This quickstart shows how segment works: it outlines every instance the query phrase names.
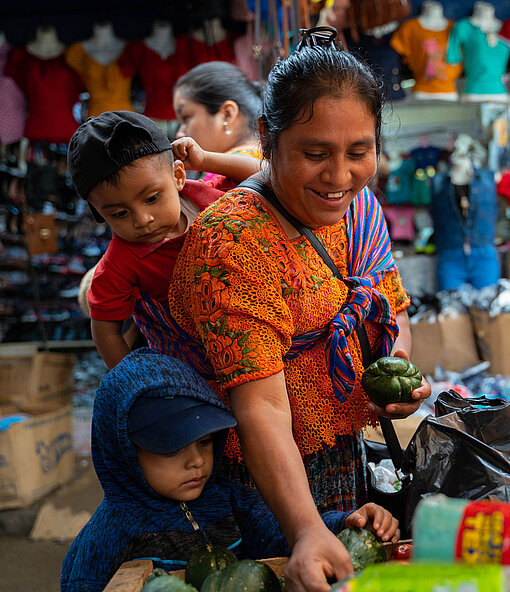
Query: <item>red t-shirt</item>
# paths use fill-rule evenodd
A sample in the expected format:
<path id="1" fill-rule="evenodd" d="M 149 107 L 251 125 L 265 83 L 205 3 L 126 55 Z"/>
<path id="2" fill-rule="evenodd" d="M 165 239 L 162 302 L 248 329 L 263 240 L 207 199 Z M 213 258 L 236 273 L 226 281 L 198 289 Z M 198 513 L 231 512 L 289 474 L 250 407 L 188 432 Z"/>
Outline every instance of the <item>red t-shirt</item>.
<path id="1" fill-rule="evenodd" d="M 129 318 L 133 313 L 136 301 L 140 296 L 140 292 L 146 293 L 153 299 L 166 304 L 168 300 L 168 288 L 177 257 L 182 247 L 186 233 L 177 237 L 165 240 L 155 244 L 127 242 L 114 234 L 105 253 L 97 266 L 87 297 L 92 319 L 106 321 L 121 321 Z M 184 189 L 180 193 L 191 201 L 196 207 L 196 213 L 205 209 L 225 192 L 209 184 L 198 181 L 186 181 Z"/>
<path id="2" fill-rule="evenodd" d="M 175 119 L 175 113 L 173 107 L 173 88 L 177 79 L 188 71 L 189 67 L 187 60 L 187 43 L 183 34 L 176 39 L 176 52 L 164 59 L 156 52 L 146 45 L 143 40 L 136 41 L 128 46 L 118 62 L 122 74 L 127 77 L 131 77 L 138 73 L 146 94 L 146 103 L 144 113 L 147 117 L 164 120 Z"/>
<path id="3" fill-rule="evenodd" d="M 16 47 L 9 55 L 5 69 L 4 74 L 13 78 L 28 99 L 28 113 L 24 135 L 31 141 L 44 141 L 60 143 L 68 143 L 79 125 L 75 119 L 72 111 L 73 107 L 79 100 L 79 93 L 86 89 L 80 77 L 67 63 L 63 54 L 54 58 L 46 59 L 41 59 L 29 53 L 25 47 Z"/>

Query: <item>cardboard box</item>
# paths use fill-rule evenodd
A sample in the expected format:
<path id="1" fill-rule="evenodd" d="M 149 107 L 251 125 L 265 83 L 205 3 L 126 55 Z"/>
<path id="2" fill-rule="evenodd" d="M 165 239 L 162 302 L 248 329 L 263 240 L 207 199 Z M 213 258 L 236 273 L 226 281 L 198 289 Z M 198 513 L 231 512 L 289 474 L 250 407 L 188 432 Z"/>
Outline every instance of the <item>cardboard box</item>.
<path id="1" fill-rule="evenodd" d="M 49 492 L 72 478 L 74 470 L 74 457 L 72 437 L 72 406 L 36 405 L 21 407 L 0 407 L 0 417 L 16 414 L 26 414 L 30 416 L 26 419 L 12 424 L 0 433 L 0 509 L 5 509 L 25 507 L 41 498 Z"/>
<path id="2" fill-rule="evenodd" d="M 473 327 L 470 315 L 462 314 L 456 317 L 444 317 L 439 314 L 437 320 L 430 322 L 422 321 L 410 324 L 413 344 L 412 362 L 416 364 L 424 374 L 434 374 L 436 365 L 440 364 L 446 370 L 461 372 L 472 366 L 476 365 L 480 361 L 476 345 Z"/>
<path id="3" fill-rule="evenodd" d="M 76 359 L 75 355 L 62 353 L 46 352 L 39 352 L 22 355 L 8 355 L 8 349 L 0 353 L 0 403 L 13 403 L 19 406 L 29 404 L 38 403 L 65 404 L 70 402 L 74 381 L 73 370 Z"/>
<path id="4" fill-rule="evenodd" d="M 423 421 L 424 417 L 416 415 L 411 415 L 404 419 L 393 420 L 393 425 L 402 449 L 406 448 L 421 422 Z M 363 436 L 368 440 L 386 444 L 384 436 L 379 426 L 375 428 L 368 426 L 363 431 Z"/>
<path id="5" fill-rule="evenodd" d="M 483 359 L 490 361 L 491 365 L 489 371 L 493 374 L 499 374 L 510 376 L 510 314 L 507 313 L 495 316 L 490 316 L 488 312 L 474 309 L 471 312 L 474 324 L 476 338 L 480 353 Z"/>

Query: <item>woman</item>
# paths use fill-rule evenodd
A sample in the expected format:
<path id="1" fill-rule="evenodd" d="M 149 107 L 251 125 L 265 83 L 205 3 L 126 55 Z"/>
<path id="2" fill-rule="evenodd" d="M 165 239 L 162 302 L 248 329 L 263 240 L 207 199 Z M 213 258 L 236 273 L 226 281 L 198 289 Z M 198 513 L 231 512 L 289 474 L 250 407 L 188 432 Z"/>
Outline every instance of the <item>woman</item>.
<path id="1" fill-rule="evenodd" d="M 414 403 L 389 405 L 383 410 L 369 402 L 360 384 L 363 367 L 356 325 L 365 325 L 374 357 L 390 354 L 408 358 L 411 352 L 411 338 L 406 310 L 409 303 L 390 251 L 390 243 L 381 209 L 367 185 L 375 173 L 380 146 L 382 97 L 379 83 L 372 72 L 351 55 L 332 46 L 303 47 L 275 65 L 269 76 L 260 122 L 263 151 L 270 166 L 258 176 L 273 190 L 279 204 L 320 239 L 345 279 L 338 280 L 310 244 L 261 193 L 241 187 L 227 193 L 196 221 L 191 229 L 178 262 L 169 294 L 171 312 L 177 322 L 181 340 L 179 353 L 206 373 L 214 374 L 216 391 L 229 403 L 238 421 L 237 434 L 231 432 L 225 454 L 225 471 L 245 482 L 251 477 L 280 522 L 293 552 L 285 574 L 289 591 L 328 591 L 327 576 L 340 579 L 353 570 L 346 549 L 325 529 L 316 509 L 352 509 L 366 502 L 366 463 L 360 430 L 381 415 L 400 419 L 416 411 L 422 399 L 431 394 L 427 382 L 413 392 Z"/>
<path id="2" fill-rule="evenodd" d="M 195 67 L 178 79 L 174 88 L 174 108 L 180 124 L 176 134 L 177 138 L 188 136 L 193 138 L 206 151 L 230 153 L 241 153 L 261 158 L 259 141 L 255 136 L 257 118 L 260 112 L 260 90 L 244 73 L 239 67 L 227 62 L 206 62 Z M 204 180 L 215 180 L 218 176 L 213 173 L 205 173 Z"/>

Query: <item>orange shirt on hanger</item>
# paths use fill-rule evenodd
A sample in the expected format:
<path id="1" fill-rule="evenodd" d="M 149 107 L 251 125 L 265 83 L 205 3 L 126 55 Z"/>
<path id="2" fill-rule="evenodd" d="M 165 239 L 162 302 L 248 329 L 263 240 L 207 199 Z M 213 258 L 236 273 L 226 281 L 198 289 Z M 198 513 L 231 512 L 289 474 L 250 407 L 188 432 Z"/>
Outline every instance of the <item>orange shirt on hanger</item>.
<path id="1" fill-rule="evenodd" d="M 130 100 L 130 93 L 132 77 L 125 77 L 120 70 L 119 61 L 122 55 L 116 60 L 107 65 L 100 64 L 86 52 L 82 43 L 78 42 L 70 46 L 66 51 L 66 59 L 68 64 L 80 74 L 87 87 L 90 96 L 88 110 L 88 116 L 96 116 L 106 111 L 113 110 L 133 110 L 133 106 Z"/>
<path id="2" fill-rule="evenodd" d="M 391 37 L 390 44 L 402 57 L 403 61 L 407 63 L 415 78 L 415 84 L 413 91 L 433 94 L 438 93 L 457 93 L 455 83 L 462 72 L 462 65 L 447 64 L 445 57 L 450 32 L 454 24 L 454 21 L 448 21 L 448 25 L 444 30 L 436 31 L 424 29 L 417 17 L 403 22 Z"/>

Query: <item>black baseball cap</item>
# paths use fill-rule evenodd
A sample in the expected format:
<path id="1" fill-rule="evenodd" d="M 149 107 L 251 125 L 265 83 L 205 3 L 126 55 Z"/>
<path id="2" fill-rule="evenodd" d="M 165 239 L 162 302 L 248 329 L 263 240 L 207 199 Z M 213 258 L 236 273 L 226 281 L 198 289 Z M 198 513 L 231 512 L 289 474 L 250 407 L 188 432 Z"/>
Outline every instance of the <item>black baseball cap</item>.
<path id="1" fill-rule="evenodd" d="M 205 436 L 229 428 L 235 427 L 237 423 L 233 415 L 228 411 L 202 401 L 188 397 L 178 396 L 171 398 L 159 398 L 140 396 L 129 411 L 127 422 L 128 436 L 135 445 L 154 454 L 169 454 L 177 451 Z"/>
<path id="2" fill-rule="evenodd" d="M 72 181 L 79 196 L 86 200 L 91 189 L 100 182 L 121 168 L 141 157 L 166 151 L 172 148 L 170 140 L 157 124 L 149 118 L 141 114 L 130 111 L 107 111 L 96 117 L 90 117 L 76 130 L 71 139 L 68 149 L 67 160 L 68 170 Z M 129 129 L 136 131 L 136 137 L 143 139 L 139 146 L 119 151 L 111 150 L 115 145 L 115 140 L 120 133 L 123 137 Z M 104 222 L 103 217 L 89 204 L 92 213 L 96 222 Z"/>

